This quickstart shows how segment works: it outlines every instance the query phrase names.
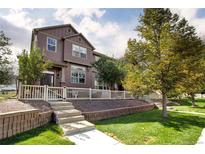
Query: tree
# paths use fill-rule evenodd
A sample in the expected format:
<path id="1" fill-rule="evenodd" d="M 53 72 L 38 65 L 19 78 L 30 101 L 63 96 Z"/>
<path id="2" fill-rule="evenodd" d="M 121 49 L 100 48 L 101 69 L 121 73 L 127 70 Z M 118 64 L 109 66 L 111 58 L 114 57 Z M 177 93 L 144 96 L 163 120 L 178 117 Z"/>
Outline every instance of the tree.
<path id="1" fill-rule="evenodd" d="M 180 39 L 177 39 L 177 47 L 178 51 L 181 51 L 181 55 L 183 59 L 184 63 L 184 67 L 185 77 L 178 85 L 178 90 L 179 88 L 182 93 L 185 93 L 189 95 L 191 99 L 192 105 L 195 106 L 195 100 L 194 96 L 196 93 L 200 93 L 204 90 L 205 86 L 205 45 L 203 41 L 202 41 L 200 37 L 198 37 L 196 31 L 194 27 L 189 25 L 187 21 L 183 18 L 180 22 L 177 27 L 178 35 Z"/>
<path id="2" fill-rule="evenodd" d="M 32 50 L 31 48 L 30 54 L 25 50 L 23 50 L 22 54 L 18 56 L 19 62 L 19 80 L 24 84 L 29 84 L 34 85 L 32 84 L 37 84 L 37 82 L 41 79 L 43 75 L 43 71 L 44 71 L 51 67 L 51 62 L 44 60 L 41 50 L 38 48 L 33 48 Z"/>
<path id="3" fill-rule="evenodd" d="M 120 64 L 116 61 L 118 60 L 114 60 L 106 57 L 102 57 L 97 61 L 95 61 L 92 65 L 97 71 L 99 82 L 103 82 L 107 84 L 108 84 L 110 89 L 113 89 L 115 83 L 120 84 L 121 84 L 121 80 L 122 80 L 124 76 L 124 72 L 123 71 L 118 64 Z"/>
<path id="4" fill-rule="evenodd" d="M 138 82 L 141 84 L 140 87 L 147 85 L 145 89 L 150 88 L 149 84 L 152 84 L 151 90 L 160 90 L 162 95 L 162 105 L 163 109 L 162 111 L 163 117 L 167 117 L 167 96 L 176 86 L 184 77 L 184 69 L 183 60 L 179 51 L 182 51 L 177 47 L 177 43 L 176 36 L 178 40 L 180 38 L 177 32 L 177 26 L 180 27 L 178 24 L 179 18 L 177 14 L 172 14 L 170 9 L 165 9 L 144 9 L 144 15 L 140 16 L 139 25 L 136 29 L 138 33 L 141 40 L 131 39 L 128 42 L 128 48 L 126 52 L 125 56 L 128 62 L 137 67 L 135 67 L 139 73 L 135 77 L 141 81 L 145 76 L 147 82 Z M 185 25 L 181 25 L 182 28 Z"/>
<path id="5" fill-rule="evenodd" d="M 12 52 L 9 48 L 10 44 L 11 46 L 10 39 L 11 38 L 6 37 L 3 31 L 0 31 L 0 85 L 2 85 L 9 84 L 9 83 L 11 80 L 13 76 L 13 72 L 11 64 L 11 60 L 10 62 L 9 57 L 10 56 Z"/>

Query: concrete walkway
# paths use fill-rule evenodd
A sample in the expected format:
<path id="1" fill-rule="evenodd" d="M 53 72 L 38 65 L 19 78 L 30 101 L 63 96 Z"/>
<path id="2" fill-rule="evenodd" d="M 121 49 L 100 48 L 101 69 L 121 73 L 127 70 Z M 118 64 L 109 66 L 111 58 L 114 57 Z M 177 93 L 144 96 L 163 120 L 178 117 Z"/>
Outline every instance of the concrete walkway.
<path id="1" fill-rule="evenodd" d="M 91 130 L 86 132 L 78 133 L 73 135 L 69 135 L 65 136 L 67 137 L 77 145 L 104 145 L 102 146 L 107 145 L 123 145 L 123 144 L 109 136 L 96 129 Z"/>
<path id="2" fill-rule="evenodd" d="M 199 145 L 205 145 L 205 128 L 204 128 L 201 133 L 201 135 L 198 140 L 196 144 Z"/>

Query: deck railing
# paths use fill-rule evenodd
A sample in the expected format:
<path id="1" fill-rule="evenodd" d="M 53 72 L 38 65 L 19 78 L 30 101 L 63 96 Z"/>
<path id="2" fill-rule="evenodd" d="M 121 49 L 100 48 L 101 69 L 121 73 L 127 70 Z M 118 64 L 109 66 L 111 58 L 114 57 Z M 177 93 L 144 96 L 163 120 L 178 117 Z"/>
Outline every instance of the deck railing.
<path id="1" fill-rule="evenodd" d="M 46 85 L 42 86 L 36 85 L 19 85 L 19 91 L 18 98 L 21 100 L 43 100 L 47 101 L 52 100 L 56 100 L 75 99 L 133 99 L 134 97 L 132 96 L 131 92 L 127 91 L 122 91 L 104 90 L 98 89 L 84 88 L 64 87 L 51 87 Z"/>

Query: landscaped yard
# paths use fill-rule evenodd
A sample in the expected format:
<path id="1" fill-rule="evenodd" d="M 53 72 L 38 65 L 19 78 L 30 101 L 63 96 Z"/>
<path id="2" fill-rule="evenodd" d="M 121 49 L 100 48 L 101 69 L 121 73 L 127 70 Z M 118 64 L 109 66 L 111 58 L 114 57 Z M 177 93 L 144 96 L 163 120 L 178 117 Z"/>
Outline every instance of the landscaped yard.
<path id="1" fill-rule="evenodd" d="M 22 145 L 71 145 L 75 144 L 67 139 L 63 138 L 63 133 L 59 126 L 55 124 L 48 124 L 41 127 L 37 128 L 34 129 L 17 135 L 6 139 L 4 140 L 0 140 L 0 144 L 7 145 L 13 144 Z"/>
<path id="2" fill-rule="evenodd" d="M 173 109 L 171 110 L 180 111 L 195 112 L 201 113 L 205 113 L 205 99 L 196 99 L 196 105 L 197 105 L 196 107 L 192 107 L 192 105 L 190 101 L 191 100 L 186 99 L 182 99 L 180 100 L 174 100 L 175 102 L 179 102 L 180 104 L 180 106 L 172 106 Z"/>
<path id="3" fill-rule="evenodd" d="M 2 101 L 7 99 L 11 97 L 14 97 L 16 94 L 16 92 L 12 92 L 14 91 L 10 92 L 9 92 L 5 94 L 2 94 L 0 91 L 0 102 L 2 102 Z"/>
<path id="4" fill-rule="evenodd" d="M 119 140 L 125 144 L 195 144 L 200 136 L 202 130 L 205 126 L 205 116 L 182 113 L 173 112 L 169 112 L 169 117 L 166 121 L 162 118 L 161 111 L 156 109 L 151 111 L 124 116 L 107 120 L 100 121 L 96 122 L 96 127 L 100 130 L 115 138 Z"/>

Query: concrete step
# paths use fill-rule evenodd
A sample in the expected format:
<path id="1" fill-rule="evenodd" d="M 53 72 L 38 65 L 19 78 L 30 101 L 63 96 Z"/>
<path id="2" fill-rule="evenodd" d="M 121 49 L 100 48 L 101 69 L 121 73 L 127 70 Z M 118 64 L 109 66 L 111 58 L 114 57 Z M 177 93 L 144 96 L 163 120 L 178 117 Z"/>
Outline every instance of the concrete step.
<path id="1" fill-rule="evenodd" d="M 72 109 L 68 110 L 64 110 L 54 111 L 54 112 L 57 116 L 59 118 L 67 117 L 72 116 L 76 116 L 81 115 L 81 111 L 75 109 Z"/>
<path id="2" fill-rule="evenodd" d="M 61 118 L 58 118 L 58 122 L 56 123 L 62 124 L 75 122 L 84 120 L 84 116 L 80 115 L 76 116 L 73 116 Z"/>
<path id="3" fill-rule="evenodd" d="M 49 102 L 52 107 L 55 106 L 65 106 L 72 105 L 72 103 L 70 102 L 56 101 L 58 102 L 54 101 L 56 102 Z"/>
<path id="4" fill-rule="evenodd" d="M 67 110 L 74 109 L 74 106 L 72 105 L 68 105 L 66 106 L 53 106 L 51 107 L 55 110 L 54 111 Z"/>
<path id="5" fill-rule="evenodd" d="M 65 135 L 73 134 L 77 133 L 91 130 L 95 128 L 95 125 L 87 121 L 83 120 L 83 121 L 74 122 L 70 123 L 68 123 L 61 125 L 61 127 L 63 130 Z"/>

